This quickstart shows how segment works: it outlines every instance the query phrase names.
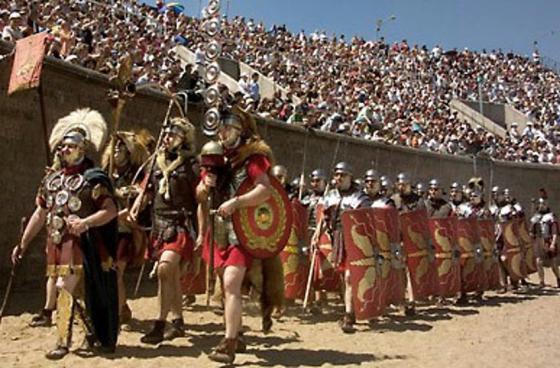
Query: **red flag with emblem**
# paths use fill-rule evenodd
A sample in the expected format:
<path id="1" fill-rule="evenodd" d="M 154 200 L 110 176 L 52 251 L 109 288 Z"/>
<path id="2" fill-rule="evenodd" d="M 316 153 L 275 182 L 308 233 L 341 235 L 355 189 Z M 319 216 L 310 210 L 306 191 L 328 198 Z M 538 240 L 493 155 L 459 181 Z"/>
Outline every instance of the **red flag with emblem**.
<path id="1" fill-rule="evenodd" d="M 346 250 L 346 264 L 350 272 L 354 310 L 357 319 L 368 320 L 382 315 L 385 309 L 391 280 L 389 274 L 391 267 L 389 261 L 384 265 L 381 261 L 377 238 L 377 232 L 374 226 L 374 214 L 372 208 L 360 208 L 362 209 L 344 211 L 341 217 L 345 250 Z"/>
<path id="2" fill-rule="evenodd" d="M 404 302 L 406 287 L 406 264 L 404 252 L 400 240 L 398 210 L 392 206 L 386 208 L 374 208 L 373 212 L 374 226 L 377 244 L 380 250 L 380 254 L 383 258 L 382 271 L 382 278 L 387 280 L 389 286 L 387 300 L 387 304 L 400 305 Z"/>
<path id="3" fill-rule="evenodd" d="M 492 220 L 478 220 L 480 239 L 483 251 L 484 262 L 483 263 L 486 276 L 486 284 L 485 290 L 495 290 L 501 287 L 499 266 L 498 259 L 498 254 L 495 241 L 495 222 Z"/>
<path id="4" fill-rule="evenodd" d="M 40 79 L 45 52 L 45 45 L 47 37 L 47 32 L 42 32 L 16 41 L 14 61 L 9 83 L 8 92 L 8 96 L 15 92 L 38 87 L 40 83 Z"/>
<path id="5" fill-rule="evenodd" d="M 461 289 L 461 280 L 459 252 L 457 248 L 456 235 L 456 226 L 457 218 L 453 217 L 446 218 L 432 218 L 428 221 L 432 242 L 435 247 L 435 254 L 437 270 L 438 288 L 438 295 L 445 297 L 452 297 L 457 295 Z"/>
<path id="6" fill-rule="evenodd" d="M 309 260 L 303 253 L 303 248 L 307 247 L 308 239 L 308 233 L 307 229 L 308 223 L 307 209 L 296 199 L 292 199 L 293 215 L 294 220 L 292 224 L 292 230 L 287 244 L 280 254 L 280 257 L 283 265 L 284 277 L 284 295 L 286 299 L 303 299 L 305 293 L 307 277 L 309 270 Z"/>
<path id="7" fill-rule="evenodd" d="M 406 261 L 410 277 L 413 295 L 415 300 L 426 300 L 429 296 L 437 294 L 437 272 L 435 258 L 435 251 L 431 243 L 428 222 L 428 215 L 426 209 L 420 209 L 400 214 L 400 225 L 403 243 L 406 254 Z"/>
<path id="8" fill-rule="evenodd" d="M 483 264 L 482 251 L 480 243 L 480 238 L 477 218 L 471 218 L 457 219 L 457 241 L 459 248 L 461 260 L 461 275 L 462 291 L 466 292 L 483 291 L 485 276 Z"/>

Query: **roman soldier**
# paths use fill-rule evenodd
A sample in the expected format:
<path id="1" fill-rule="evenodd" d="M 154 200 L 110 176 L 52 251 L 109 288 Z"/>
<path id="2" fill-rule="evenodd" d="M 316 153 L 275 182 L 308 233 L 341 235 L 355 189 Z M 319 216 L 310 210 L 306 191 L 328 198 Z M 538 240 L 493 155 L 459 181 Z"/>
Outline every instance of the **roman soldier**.
<path id="1" fill-rule="evenodd" d="M 422 197 L 421 197 L 412 191 L 411 181 L 409 177 L 406 173 L 399 173 L 397 177 L 396 192 L 392 197 L 396 207 L 400 214 L 425 208 L 425 203 Z M 407 296 L 408 300 L 404 306 L 404 315 L 411 316 L 415 314 L 415 302 L 414 295 L 412 290 L 411 277 L 408 272 L 405 271 L 404 278 L 406 278 L 407 290 Z"/>
<path id="2" fill-rule="evenodd" d="M 458 218 L 467 218 L 486 219 L 491 218 L 490 211 L 486 208 L 486 204 L 483 198 L 483 194 L 478 187 L 475 188 L 468 188 L 469 197 L 469 201 L 461 204 L 457 206 L 454 212 Z M 468 303 L 468 296 L 462 287 L 461 293 L 455 304 L 463 305 Z M 483 259 L 483 250 L 480 244 L 473 244 L 475 254 L 474 257 L 479 259 Z M 480 290 L 475 293 L 475 298 L 482 302 L 483 292 Z M 484 272 L 482 270 L 477 272 Z"/>
<path id="3" fill-rule="evenodd" d="M 450 186 L 449 200 L 449 204 L 450 204 L 454 213 L 458 211 L 459 206 L 464 203 L 465 203 L 465 194 L 462 187 L 461 186 L 458 182 L 453 182 Z"/>
<path id="4" fill-rule="evenodd" d="M 536 241 L 537 257 L 537 266 L 540 283 L 540 287 L 545 287 L 544 270 L 545 266 L 551 267 L 556 279 L 558 288 L 560 288 L 560 275 L 558 269 L 558 249 L 557 240 L 559 232 L 559 227 L 557 218 L 548 205 L 546 198 L 541 197 L 537 200 L 536 211 L 531 220 L 531 234 Z"/>
<path id="5" fill-rule="evenodd" d="M 427 194 L 425 186 L 426 185 L 422 182 L 417 182 L 414 188 L 414 193 L 415 193 L 424 200 L 424 203 L 427 199 Z"/>
<path id="6" fill-rule="evenodd" d="M 57 122 L 52 131 L 49 144 L 58 156 L 60 167 L 47 174 L 43 180 L 36 199 L 37 207 L 26 228 L 20 243 L 12 252 L 12 262 L 19 262 L 32 240 L 46 222 L 47 230 L 47 275 L 55 277 L 58 290 L 57 307 L 57 327 L 58 339 L 55 349 L 47 353 L 46 358 L 54 360 L 60 359 L 68 354 L 71 343 L 72 328 L 74 318 L 80 318 L 86 328 L 86 341 L 90 347 L 101 352 L 113 352 L 116 346 L 118 331 L 118 304 L 116 274 L 114 263 L 116 258 L 117 212 L 111 181 L 101 169 L 97 168 L 89 157 L 89 150 L 98 151 L 106 137 L 106 124 L 102 116 L 96 111 L 87 108 L 77 110 Z M 77 292 L 83 288 L 84 294 Z"/>
<path id="7" fill-rule="evenodd" d="M 491 202 L 489 206 L 490 215 L 495 219 L 497 219 L 499 210 L 499 207 L 497 203 L 497 198 L 499 193 L 501 192 L 500 187 L 496 186 L 494 186 L 491 191 Z"/>
<path id="8" fill-rule="evenodd" d="M 107 170 L 112 167 L 113 172 L 109 174 L 115 186 L 115 198 L 119 209 L 118 228 L 118 240 L 116 264 L 117 266 L 120 320 L 121 324 L 128 323 L 132 317 L 132 313 L 126 302 L 126 289 L 124 281 L 124 271 L 128 265 L 133 265 L 143 259 L 147 242 L 147 237 L 146 233 L 128 220 L 128 209 L 140 191 L 137 172 L 142 165 L 148 158 L 148 151 L 135 132 L 117 131 L 115 135 L 115 144 L 107 146 L 102 158 L 102 167 Z"/>
<path id="9" fill-rule="evenodd" d="M 203 164 L 201 173 L 202 179 L 197 188 L 197 197 L 199 205 L 199 222 L 202 232 L 207 234 L 203 253 L 207 263 L 213 258 L 213 267 L 219 272 L 222 282 L 225 301 L 225 336 L 208 356 L 213 361 L 230 364 L 234 361 L 236 352 L 245 352 L 245 344 L 240 338 L 242 322 L 242 284 L 253 258 L 247 250 L 241 246 L 238 236 L 234 230 L 231 217 L 236 211 L 255 206 L 269 199 L 272 193 L 272 185 L 268 175 L 272 164 L 272 153 L 270 147 L 259 137 L 254 118 L 241 109 L 235 107 L 223 115 L 218 131 L 219 141 L 228 165 L 220 172 L 209 171 Z M 247 179 L 254 187 L 244 194 L 237 195 L 238 190 Z M 263 285 L 263 298 L 268 297 L 267 290 L 271 287 L 268 283 L 275 280 L 267 280 L 267 284 Z M 209 233 L 208 218 L 212 219 L 212 234 Z M 283 286 L 274 285 L 274 289 L 279 289 L 283 295 Z M 214 207 L 217 207 L 216 216 L 212 216 Z M 267 300 L 267 305 L 274 305 L 273 301 Z M 209 242 L 213 237 L 213 245 Z"/>
<path id="10" fill-rule="evenodd" d="M 417 194 L 413 192 L 409 176 L 405 173 L 399 173 L 397 177 L 396 189 L 396 193 L 392 197 L 394 203 L 396 208 L 398 209 L 400 213 L 407 212 L 419 209 L 425 208 L 425 204 L 423 199 Z"/>
<path id="11" fill-rule="evenodd" d="M 381 188 L 380 179 L 379 175 L 377 171 L 373 169 L 368 169 L 365 173 L 363 177 L 363 192 L 368 196 L 370 201 L 374 207 L 381 207 L 385 206 L 388 199 L 381 194 Z"/>
<path id="12" fill-rule="evenodd" d="M 453 211 L 451 206 L 443 197 L 443 192 L 439 182 L 436 178 L 429 181 L 428 198 L 426 202 L 426 206 L 429 218 L 445 218 L 452 215 Z"/>
<path id="13" fill-rule="evenodd" d="M 506 264 L 505 246 L 504 237 L 501 224 L 503 224 L 514 220 L 516 215 L 515 209 L 513 207 L 510 202 L 509 189 L 505 187 L 505 189 L 498 191 L 495 196 L 496 213 L 495 216 L 497 224 L 496 241 L 497 250 L 501 253 L 499 260 L 500 268 L 501 272 L 500 273 L 502 281 L 503 289 L 498 292 L 503 293 L 507 292 L 508 279 L 509 273 Z M 512 281 L 512 287 L 517 289 L 517 283 Z"/>
<path id="14" fill-rule="evenodd" d="M 309 176 L 310 182 L 310 189 L 309 193 L 304 196 L 301 201 L 303 205 L 307 207 L 308 213 L 308 226 L 310 235 L 313 234 L 317 225 L 316 212 L 316 207 L 320 202 L 324 194 L 326 188 L 327 178 L 326 173 L 321 169 L 314 169 Z"/>
<path id="15" fill-rule="evenodd" d="M 182 312 L 181 266 L 191 261 L 194 248 L 196 203 L 195 190 L 198 179 L 193 168 L 195 163 L 194 150 L 194 127 L 186 118 L 174 117 L 164 128 L 161 147 L 157 148 L 153 168 L 145 179 L 147 184 L 146 195 L 142 198 L 138 196 L 133 208 L 142 207 L 148 199 L 152 204 L 152 240 L 148 248 L 148 257 L 156 262 L 155 269 L 158 280 L 158 313 L 152 329 L 141 338 L 141 342 L 149 344 L 157 344 L 162 341 L 184 336 L 184 322 Z M 170 329 L 165 332 L 166 320 L 170 312 L 172 320 Z"/>
<path id="16" fill-rule="evenodd" d="M 327 176 L 323 169 L 318 168 L 318 169 L 313 170 L 309 176 L 310 190 L 302 199 L 301 203 L 306 207 L 307 211 L 308 241 L 312 238 L 316 230 L 318 224 L 317 221 L 317 207 L 321 202 L 325 192 L 327 183 Z M 315 296 L 314 305 L 308 309 L 314 314 L 321 314 L 321 305 L 326 299 L 326 294 L 320 290 L 315 290 Z M 307 246 L 302 249 L 303 254 L 309 254 L 309 249 Z"/>
<path id="17" fill-rule="evenodd" d="M 340 327 L 344 333 L 350 333 L 354 331 L 355 318 L 353 313 L 352 296 L 352 289 L 349 269 L 345 265 L 346 257 L 346 253 L 344 248 L 341 219 L 342 212 L 346 210 L 370 206 L 371 202 L 368 197 L 352 180 L 353 173 L 349 164 L 345 162 L 339 162 L 333 170 L 335 187 L 325 194 L 322 203 L 324 207 L 325 214 L 324 229 L 319 229 L 319 232 L 324 231 L 329 231 L 333 240 L 333 246 L 334 262 L 335 266 L 344 273 L 345 287 L 344 297 L 345 307 L 345 315 L 339 322 Z"/>

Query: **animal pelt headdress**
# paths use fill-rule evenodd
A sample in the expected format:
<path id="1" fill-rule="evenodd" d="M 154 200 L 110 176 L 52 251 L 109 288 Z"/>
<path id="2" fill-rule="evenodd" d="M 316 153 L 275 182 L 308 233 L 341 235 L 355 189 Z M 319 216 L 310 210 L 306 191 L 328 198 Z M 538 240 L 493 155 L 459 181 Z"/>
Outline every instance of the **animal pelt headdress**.
<path id="1" fill-rule="evenodd" d="M 138 135 L 137 133 L 126 131 L 119 131 L 115 133 L 117 141 L 120 141 L 124 143 L 129 153 L 130 163 L 132 166 L 137 168 L 141 166 L 148 158 L 149 154 L 148 150 L 143 141 Z M 102 158 L 102 168 L 108 168 L 111 154 L 111 145 L 107 145 L 104 151 Z"/>

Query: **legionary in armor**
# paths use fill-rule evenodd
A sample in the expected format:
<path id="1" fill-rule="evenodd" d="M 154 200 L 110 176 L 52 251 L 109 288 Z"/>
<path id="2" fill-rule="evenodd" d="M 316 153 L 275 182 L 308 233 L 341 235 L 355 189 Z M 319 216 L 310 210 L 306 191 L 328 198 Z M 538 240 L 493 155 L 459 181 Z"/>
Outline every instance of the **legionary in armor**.
<path id="1" fill-rule="evenodd" d="M 423 182 L 417 182 L 414 188 L 414 193 L 415 193 L 425 201 L 427 200 L 427 193 L 425 185 Z"/>
<path id="2" fill-rule="evenodd" d="M 113 172 L 108 174 L 113 181 L 115 189 L 115 199 L 117 203 L 119 212 L 118 225 L 118 239 L 116 265 L 117 265 L 120 323 L 124 324 L 129 322 L 133 316 L 126 302 L 126 289 L 124 281 L 124 273 L 127 265 L 133 265 L 143 258 L 147 241 L 147 234 L 135 224 L 128 220 L 128 209 L 134 201 L 140 190 L 138 181 L 133 182 L 137 177 L 138 170 L 148 158 L 148 151 L 143 142 L 137 134 L 133 132 L 120 131 L 115 133 L 116 138 L 114 145 L 113 152 L 111 152 L 111 145 L 107 146 L 102 158 L 102 166 L 107 172 L 112 165 Z M 113 155 L 111 164 L 111 155 Z"/>
<path id="3" fill-rule="evenodd" d="M 531 224 L 531 234 L 536 240 L 537 265 L 540 287 L 545 287 L 544 267 L 551 267 L 556 278 L 557 286 L 560 289 L 560 276 L 558 268 L 558 246 L 557 240 L 559 232 L 559 227 L 558 220 L 548 205 L 546 198 L 539 198 L 537 204 L 535 213 L 530 220 Z"/>
<path id="4" fill-rule="evenodd" d="M 313 234 L 317 225 L 316 212 L 316 208 L 319 203 L 322 199 L 324 192 L 326 188 L 327 177 L 325 172 L 321 169 L 316 169 L 309 175 L 310 183 L 310 189 L 309 193 L 304 196 L 301 201 L 303 205 L 307 207 L 308 213 L 308 223 L 309 231 L 310 235 Z"/>
<path id="5" fill-rule="evenodd" d="M 368 169 L 363 178 L 363 191 L 368 197 L 371 203 L 371 207 L 379 207 L 394 206 L 393 200 L 389 197 L 384 195 L 382 191 L 381 182 L 380 176 L 377 171 L 373 169 Z"/>
<path id="6" fill-rule="evenodd" d="M 397 177 L 396 188 L 396 193 L 392 197 L 396 207 L 399 211 L 401 213 L 412 211 L 419 209 L 425 208 L 425 203 L 423 199 L 417 194 L 413 192 L 410 179 L 407 173 L 399 173 Z"/>
<path id="7" fill-rule="evenodd" d="M 400 214 L 425 208 L 425 203 L 422 197 L 413 192 L 412 189 L 410 177 L 405 173 L 400 173 L 397 175 L 396 192 L 392 197 L 395 205 Z M 407 280 L 407 302 L 404 307 L 404 311 L 405 315 L 410 316 L 415 314 L 415 302 L 412 290 L 412 285 L 410 279 L 411 275 L 408 273 L 408 269 L 406 269 L 405 276 Z"/>
<path id="8" fill-rule="evenodd" d="M 331 239 L 333 239 L 333 254 L 335 258 L 334 265 L 340 270 L 344 272 L 345 288 L 344 300 L 345 302 L 345 315 L 339 324 L 344 333 L 350 333 L 354 331 L 355 317 L 353 313 L 352 296 L 352 290 L 349 270 L 345 264 L 346 258 L 342 234 L 341 213 L 346 210 L 370 206 L 371 202 L 369 198 L 352 180 L 353 173 L 349 164 L 345 162 L 340 162 L 334 166 L 334 177 L 335 187 L 326 193 L 322 202 L 325 210 L 325 222 L 326 230 L 332 234 Z"/>
<path id="9" fill-rule="evenodd" d="M 426 206 L 429 218 L 445 218 L 450 216 L 453 212 L 451 205 L 443 198 L 443 192 L 440 184 L 437 179 L 433 179 L 429 181 L 428 198 L 426 202 Z"/>
<path id="10" fill-rule="evenodd" d="M 497 224 L 502 224 L 514 220 L 516 216 L 516 211 L 511 202 L 510 190 L 506 188 L 502 190 L 499 190 L 495 195 L 495 201 L 494 201 L 496 208 L 495 217 Z M 499 259 L 500 268 L 501 272 L 500 272 L 503 288 L 499 293 L 503 293 L 507 291 L 508 279 L 509 274 L 505 262 L 506 259 L 504 254 L 502 254 Z M 505 245 L 501 226 L 497 226 L 496 243 L 497 248 L 501 254 L 504 250 Z M 516 283 L 513 283 L 512 287 L 517 288 Z"/>
<path id="11" fill-rule="evenodd" d="M 234 361 L 236 352 L 243 352 L 246 347 L 240 335 L 242 323 L 242 284 L 248 269 L 251 265 L 252 258 L 248 251 L 242 247 L 233 226 L 231 216 L 235 211 L 255 206 L 267 200 L 272 193 L 271 183 L 268 174 L 271 168 L 272 154 L 270 147 L 259 137 L 254 119 L 246 112 L 234 106 L 231 112 L 224 113 L 218 132 L 220 143 L 223 148 L 226 161 L 226 168 L 223 173 L 210 172 L 203 167 L 201 175 L 202 179 L 197 188 L 197 197 L 199 204 L 199 221 L 202 233 L 210 229 L 207 225 L 211 207 L 217 206 L 217 214 L 214 218 L 213 229 L 214 245 L 206 240 L 204 254 L 205 258 L 209 263 L 211 251 L 213 248 L 214 268 L 218 270 L 221 277 L 225 299 L 225 336 L 208 356 L 213 361 L 230 364 Z M 237 195 L 238 189 L 247 178 L 252 182 L 253 188 L 244 194 Z M 212 204 L 208 205 L 208 199 L 212 191 L 214 199 Z M 263 288 L 263 297 L 269 287 L 267 283 Z M 283 284 L 279 291 L 283 295 Z"/>
<path id="12" fill-rule="evenodd" d="M 476 189 L 469 191 L 469 202 L 465 202 L 458 206 L 455 212 L 459 218 L 467 218 L 474 217 L 478 219 L 483 219 L 490 218 L 491 214 L 487 207 L 483 197 L 483 193 Z"/>
<path id="13" fill-rule="evenodd" d="M 153 169 L 147 179 L 147 195 L 144 199 L 149 198 L 152 204 L 152 241 L 148 249 L 149 257 L 156 262 L 156 271 L 158 279 L 158 314 L 152 329 L 140 339 L 143 343 L 157 344 L 164 340 L 170 340 L 184 335 L 184 322 L 182 313 L 181 266 L 192 259 L 196 235 L 194 229 L 196 208 L 195 187 L 198 179 L 193 169 L 194 161 L 194 127 L 187 119 L 177 117 L 172 119 L 164 129 L 161 147 L 157 150 Z M 171 328 L 165 333 L 166 318 L 170 312 L 172 317 Z"/>
<path id="14" fill-rule="evenodd" d="M 453 182 L 450 186 L 449 200 L 449 204 L 450 204 L 454 213 L 457 213 L 459 206 L 466 202 L 465 194 L 461 185 L 457 182 Z"/>
<path id="15" fill-rule="evenodd" d="M 89 150 L 99 151 L 106 137 L 106 124 L 102 116 L 96 111 L 88 109 L 80 109 L 59 120 L 53 129 L 50 139 L 51 149 L 56 149 L 61 168 L 53 170 L 43 180 L 36 199 L 37 207 L 26 228 L 20 243 L 12 252 L 12 262 L 18 262 L 45 223 L 47 227 L 47 275 L 56 278 L 58 296 L 56 304 L 58 340 L 55 349 L 45 355 L 52 360 L 62 359 L 69 352 L 74 318 L 81 318 L 86 330 L 86 341 L 91 348 L 100 352 L 113 352 L 116 346 L 118 331 L 118 304 L 116 274 L 113 262 L 116 258 L 117 211 L 111 181 L 101 169 L 97 168 L 87 154 Z"/>

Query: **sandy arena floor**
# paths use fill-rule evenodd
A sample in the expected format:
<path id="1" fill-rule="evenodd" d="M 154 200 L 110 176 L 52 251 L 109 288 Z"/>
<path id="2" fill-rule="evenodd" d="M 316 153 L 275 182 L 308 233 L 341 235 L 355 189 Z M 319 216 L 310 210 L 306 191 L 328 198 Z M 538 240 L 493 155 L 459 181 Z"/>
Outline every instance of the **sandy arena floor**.
<path id="1" fill-rule="evenodd" d="M 265 336 L 260 331 L 260 318 L 253 316 L 245 317 L 244 322 L 250 330 L 247 334 L 248 353 L 237 355 L 235 365 L 248 366 L 330 367 L 335 366 L 415 367 L 551 367 L 560 361 L 560 336 L 559 332 L 560 290 L 549 287 L 542 290 L 532 289 L 524 293 L 488 294 L 484 302 L 463 307 L 450 306 L 438 307 L 429 305 L 420 307 L 416 316 L 404 318 L 397 310 L 387 318 L 373 326 L 360 322 L 354 335 L 343 335 L 335 323 L 342 308 L 337 300 L 332 300 L 333 307 L 326 309 L 323 315 L 299 317 L 300 308 L 294 307 L 273 326 L 273 331 Z M 184 315 L 188 328 L 188 336 L 153 347 L 139 343 L 142 333 L 150 328 L 156 305 L 154 285 L 146 281 L 144 295 L 129 302 L 135 317 L 129 329 L 122 332 L 116 353 L 110 356 L 94 357 L 82 356 L 72 353 L 60 362 L 49 362 L 43 355 L 55 342 L 55 328 L 31 328 L 27 326 L 32 313 L 41 309 L 42 293 L 38 291 L 25 293 L 15 290 L 8 316 L 3 319 L 0 328 L 0 367 L 142 367 L 215 367 L 220 366 L 208 360 L 206 354 L 219 340 L 222 334 L 221 318 L 202 306 L 204 296 L 199 296 L 194 307 L 185 310 Z M 80 328 L 76 325 L 73 350 L 78 348 L 82 339 Z M 552 274 L 547 272 L 547 284 L 553 284 Z"/>

